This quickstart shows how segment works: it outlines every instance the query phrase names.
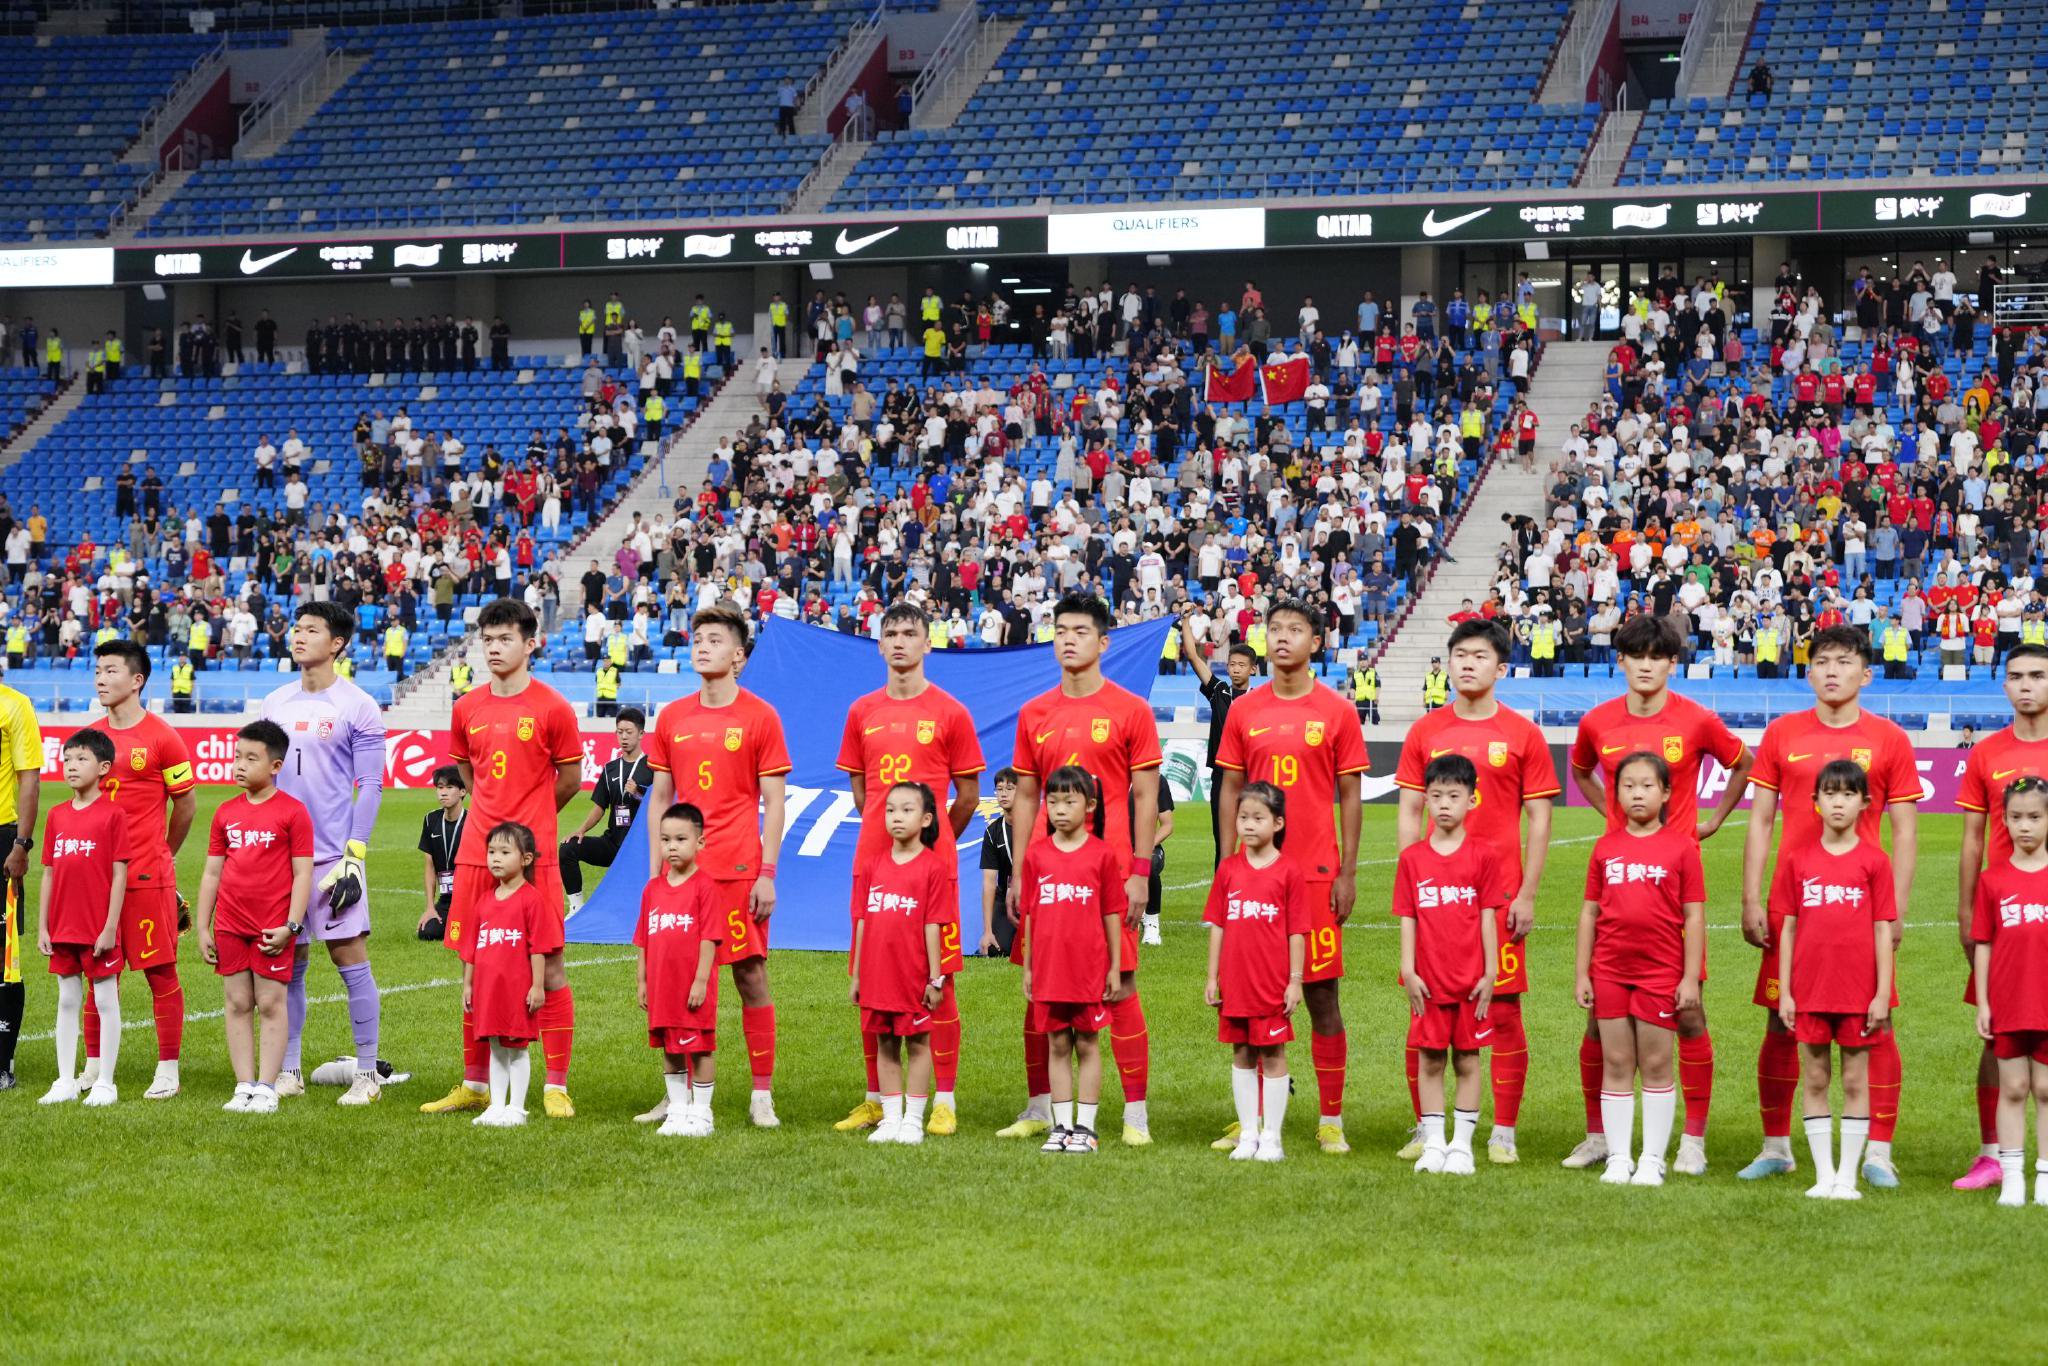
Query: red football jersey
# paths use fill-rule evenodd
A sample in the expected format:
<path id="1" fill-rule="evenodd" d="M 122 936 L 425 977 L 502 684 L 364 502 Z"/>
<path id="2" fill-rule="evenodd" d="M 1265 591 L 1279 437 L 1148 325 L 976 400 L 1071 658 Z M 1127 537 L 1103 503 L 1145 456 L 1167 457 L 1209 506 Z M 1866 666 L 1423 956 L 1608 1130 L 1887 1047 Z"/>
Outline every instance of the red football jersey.
<path id="1" fill-rule="evenodd" d="M 640 914 L 633 941 L 642 951 L 646 969 L 648 1026 L 652 1029 L 674 1028 L 716 1030 L 718 973 L 709 974 L 706 996 L 698 1010 L 689 1009 L 688 1000 L 701 960 L 701 948 L 707 941 L 716 946 L 720 930 L 711 879 L 697 872 L 679 884 L 670 883 L 666 869 L 649 880 L 642 892 Z"/>
<path id="2" fill-rule="evenodd" d="M 87 728 L 102 730 L 115 744 L 115 762 L 102 784 L 102 791 L 122 811 L 128 823 L 129 889 L 161 886 L 174 890 L 175 866 L 167 838 L 169 798 L 191 790 L 195 784 L 189 749 L 177 731 L 161 718 L 148 713 L 132 727 L 116 730 L 104 716 Z"/>
<path id="3" fill-rule="evenodd" d="M 110 801 L 100 797 L 81 810 L 68 798 L 47 812 L 42 837 L 41 863 L 49 880 L 49 938 L 56 944 L 90 945 L 96 942 L 107 922 L 114 863 L 126 861 L 130 827 L 126 815 Z"/>
<path id="4" fill-rule="evenodd" d="M 1732 769 L 1744 752 L 1744 743 L 1731 733 L 1717 713 L 1675 692 L 1667 692 L 1663 707 L 1654 715 L 1636 716 L 1629 713 L 1627 696 L 1609 699 L 1582 716 L 1568 758 L 1574 770 L 1599 774 L 1607 795 L 1607 830 L 1619 831 L 1627 822 L 1616 801 L 1615 770 L 1620 761 L 1632 753 L 1647 751 L 1663 758 L 1672 769 L 1672 788 L 1665 812 L 1665 826 L 1691 830 L 1698 824 L 1698 790 L 1703 758 L 1711 754 L 1725 769 Z"/>
<path id="5" fill-rule="evenodd" d="M 907 863 L 899 863 L 888 849 L 867 868 L 867 903 L 861 915 L 860 1005 L 868 1010 L 897 1013 L 919 1010 L 931 973 L 925 927 L 941 926 L 941 968 L 944 972 L 944 927 L 958 925 L 956 875 L 949 860 L 948 846 L 922 850 Z"/>
<path id="6" fill-rule="evenodd" d="M 697 693 L 678 698 L 663 707 L 644 739 L 644 751 L 652 768 L 672 774 L 676 800 L 697 805 L 705 818 L 705 841 L 698 868 L 715 881 L 750 881 L 759 876 L 762 854 L 760 819 L 760 778 L 789 772 L 792 767 L 778 713 L 759 697 L 741 688 L 730 705 L 708 708 Z"/>
<path id="7" fill-rule="evenodd" d="M 1996 865 L 2009 860 L 2014 850 L 2003 817 L 2003 790 L 2020 777 L 2048 778 L 2048 740 L 2024 741 L 2017 738 L 2011 725 L 1983 738 L 1968 752 L 1955 803 L 1966 810 L 1985 813 L 1987 865 Z"/>
<path id="8" fill-rule="evenodd" d="M 1458 718 L 1452 706 L 1439 706 L 1408 728 L 1395 778 L 1399 787 L 1418 792 L 1424 791 L 1423 778 L 1430 760 L 1446 753 L 1461 753 L 1473 762 L 1478 774 L 1477 802 L 1467 817 L 1467 832 L 1499 848 L 1520 868 L 1522 844 L 1521 821 L 1525 801 L 1555 797 L 1561 791 L 1551 754 L 1539 728 L 1506 705 L 1497 705 L 1494 715 L 1481 721 Z"/>
<path id="9" fill-rule="evenodd" d="M 1067 697 L 1058 687 L 1027 702 L 1019 713 L 1012 764 L 1019 773 L 1033 776 L 1042 784 L 1059 767 L 1078 764 L 1098 781 L 1104 816 L 1104 839 L 1123 859 L 1120 878 L 1131 874 L 1133 847 L 1129 802 L 1135 773 L 1158 768 L 1164 760 L 1150 705 L 1129 691 L 1105 680 L 1099 690 L 1086 697 Z M 1034 830 L 1045 829 L 1042 797 Z"/>
<path id="10" fill-rule="evenodd" d="M 2048 869 L 2025 873 L 2005 858 L 1986 868 L 1976 887 L 1971 937 L 1978 943 L 1991 945 L 1992 957 L 1988 996 L 1994 1032 L 2048 1030 Z"/>
<path id="11" fill-rule="evenodd" d="M 1847 854 L 1831 854 L 1817 842 L 1780 855 L 1771 894 L 1771 910 L 1782 918 L 1795 918 L 1791 994 L 1796 1008 L 1803 1012 L 1863 1012 L 1876 994 L 1877 968 L 1874 925 L 1898 919 L 1891 863 L 1879 847 L 1866 838 Z"/>
<path id="12" fill-rule="evenodd" d="M 1814 803 L 1820 770 L 1835 759 L 1851 759 L 1867 770 L 1871 801 L 1858 825 L 1858 835 L 1873 846 L 1879 842 L 1883 807 L 1895 802 L 1918 802 L 1921 798 L 1921 785 L 1910 740 L 1898 725 L 1865 709 L 1847 726 L 1833 728 L 1822 723 L 1813 708 L 1771 721 L 1759 745 L 1751 781 L 1777 793 L 1783 826 L 1778 845 L 1781 863 L 1785 852 L 1817 845 L 1823 829 Z"/>
<path id="13" fill-rule="evenodd" d="M 1051 835 L 1032 840 L 1018 874 L 1031 980 L 1031 1000 L 1066 1004 L 1099 1002 L 1105 993 L 1111 953 L 1103 918 L 1121 918 L 1128 908 L 1124 889 L 1129 859 L 1106 841 L 1090 834 L 1076 851 L 1060 850 Z"/>
<path id="14" fill-rule="evenodd" d="M 1282 789 L 1287 799 L 1285 856 L 1299 865 L 1306 881 L 1327 882 L 1335 879 L 1340 849 L 1333 811 L 1339 775 L 1365 773 L 1370 766 L 1355 709 L 1327 686 L 1317 682 L 1306 696 L 1290 699 L 1278 697 L 1271 685 L 1258 687 L 1230 704 L 1215 766 L 1244 773 L 1246 782 L 1268 782 Z M 1234 832 L 1225 832 L 1226 847 L 1234 843 Z"/>
<path id="15" fill-rule="evenodd" d="M 294 876 L 293 859 L 314 857 L 314 836 L 311 816 L 301 801 L 274 788 L 270 797 L 256 803 L 245 792 L 228 799 L 216 810 L 210 828 L 208 855 L 223 858 L 216 899 L 215 924 L 218 932 L 251 936 L 288 923 Z"/>
<path id="16" fill-rule="evenodd" d="M 535 885 L 523 882 L 511 896 L 500 899 L 495 888 L 476 902 L 476 932 L 466 947 L 468 960 L 473 964 L 472 985 L 473 1007 L 471 1022 L 476 1037 L 530 1039 L 538 1037 L 538 1014 L 526 1011 L 525 1002 L 532 984 L 531 955 L 552 953 L 563 948 L 560 917 L 547 914 Z"/>
<path id="17" fill-rule="evenodd" d="M 1238 1018 L 1282 1015 L 1285 991 L 1290 974 L 1290 938 L 1309 934 L 1310 920 L 1303 872 L 1296 862 L 1281 856 L 1263 868 L 1254 867 L 1242 850 L 1225 858 L 1215 871 L 1203 919 L 1224 932 L 1217 976 L 1224 1016 Z"/>
<path id="18" fill-rule="evenodd" d="M 1468 820 L 1464 842 L 1449 854 L 1437 852 L 1427 835 L 1400 853 L 1395 876 L 1393 915 L 1416 919 L 1415 970 L 1440 1005 L 1466 996 L 1492 969 L 1485 959 L 1481 917 L 1509 904 L 1519 888 L 1519 868 L 1498 846 L 1472 833 Z"/>
<path id="19" fill-rule="evenodd" d="M 507 820 L 527 826 L 536 838 L 536 863 L 555 864 L 559 858 L 555 783 L 558 766 L 583 760 L 582 738 L 575 714 L 569 703 L 550 686 L 533 679 L 518 695 L 498 697 L 486 685 L 457 698 L 451 713 L 450 758 L 470 764 L 472 775 L 471 808 L 456 859 L 458 865 L 485 866 L 488 832 Z"/>
<path id="20" fill-rule="evenodd" d="M 1674 991 L 1683 975 L 1685 904 L 1705 902 L 1704 879 L 1699 843 L 1690 825 L 1672 822 L 1649 836 L 1637 836 L 1626 830 L 1611 831 L 1596 842 L 1586 877 L 1584 897 L 1600 906 L 1591 969 L 1595 977 L 1644 988 Z"/>
<path id="21" fill-rule="evenodd" d="M 942 845 L 952 843 L 952 831 L 945 823 L 952 778 L 981 773 L 986 766 L 973 723 L 966 709 L 945 690 L 931 686 L 913 700 L 891 699 L 881 689 L 858 700 L 848 712 L 836 767 L 865 776 L 866 797 L 853 867 L 858 872 L 891 846 L 882 816 L 889 787 L 902 781 L 921 782 L 931 788 L 937 800 Z"/>

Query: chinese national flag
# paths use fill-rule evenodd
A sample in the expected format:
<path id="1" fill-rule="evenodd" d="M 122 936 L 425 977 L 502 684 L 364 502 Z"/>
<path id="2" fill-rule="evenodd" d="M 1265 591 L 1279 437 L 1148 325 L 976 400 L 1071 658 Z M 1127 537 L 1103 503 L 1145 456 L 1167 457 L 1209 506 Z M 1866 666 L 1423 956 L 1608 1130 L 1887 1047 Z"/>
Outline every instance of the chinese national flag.
<path id="1" fill-rule="evenodd" d="M 1276 360 L 1270 360 L 1260 368 L 1259 375 L 1262 386 L 1264 402 L 1269 407 L 1302 400 L 1311 379 L 1311 368 L 1308 356 L 1297 354 Z"/>
<path id="2" fill-rule="evenodd" d="M 1256 388 L 1259 376 L 1258 367 L 1251 363 L 1249 356 L 1240 351 L 1233 369 L 1226 373 L 1213 362 L 1206 371 L 1204 400 L 1211 403 L 1244 403 L 1251 399 Z"/>

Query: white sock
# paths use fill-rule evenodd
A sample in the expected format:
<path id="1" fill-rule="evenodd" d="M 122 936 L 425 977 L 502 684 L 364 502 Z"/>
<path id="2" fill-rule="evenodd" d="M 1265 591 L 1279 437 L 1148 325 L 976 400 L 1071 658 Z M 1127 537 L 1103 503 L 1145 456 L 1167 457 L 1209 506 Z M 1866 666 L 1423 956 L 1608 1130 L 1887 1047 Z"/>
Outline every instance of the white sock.
<path id="1" fill-rule="evenodd" d="M 689 1088 L 690 1102 L 701 1117 L 708 1121 L 712 1118 L 713 1083 L 697 1083 L 691 1082 Z"/>
<path id="2" fill-rule="evenodd" d="M 1259 1072 L 1254 1068 L 1241 1068 L 1233 1066 L 1231 1070 L 1232 1096 L 1241 1139 L 1252 1136 L 1258 1126 L 1260 1087 Z"/>
<path id="3" fill-rule="evenodd" d="M 2048 1205 L 2048 1158 L 2038 1159 L 2035 1167 L 2036 1177 L 2034 1198 L 2036 1205 Z"/>
<path id="4" fill-rule="evenodd" d="M 2017 1201 L 2025 1199 L 2024 1148 L 1999 1149 L 1997 1156 L 2001 1171 L 2001 1198 L 2010 1198 Z"/>
<path id="5" fill-rule="evenodd" d="M 867 1090 L 864 1095 L 864 1099 L 865 1103 L 873 1105 L 880 1105 L 882 1096 L 878 1090 Z"/>
<path id="6" fill-rule="evenodd" d="M 1160 916 L 1156 913 L 1146 913 L 1143 918 L 1145 928 L 1155 932 L 1160 928 Z"/>
<path id="7" fill-rule="evenodd" d="M 478 1094 L 488 1094 L 489 1088 L 488 1083 L 465 1079 L 462 1084 L 465 1088 Z"/>
<path id="8" fill-rule="evenodd" d="M 670 1116 L 678 1115 L 687 1110 L 690 1103 L 690 1084 L 687 1072 L 665 1073 L 665 1085 Z"/>
<path id="9" fill-rule="evenodd" d="M 109 976 L 93 982 L 93 998 L 100 1017 L 100 1070 L 98 1080 L 109 1085 L 114 1083 L 122 1035 L 118 977 Z"/>
<path id="10" fill-rule="evenodd" d="M 1836 1169 L 1836 1185 L 1845 1188 L 1854 1188 L 1859 1174 L 1870 1122 L 1868 1116 L 1854 1117 L 1844 1115 L 1840 1127 L 1841 1156 Z"/>
<path id="11" fill-rule="evenodd" d="M 1478 1111 L 1454 1109 L 1453 1116 L 1454 1127 L 1451 1148 L 1470 1153 L 1472 1146 L 1478 1120 Z"/>
<path id="12" fill-rule="evenodd" d="M 772 1100 L 772 1091 L 768 1089 L 757 1086 L 751 1091 L 751 1101 Z"/>
<path id="13" fill-rule="evenodd" d="M 1644 1161 L 1653 1159 L 1661 1164 L 1665 1161 L 1677 1107 L 1677 1091 L 1672 1085 L 1655 1090 L 1646 1086 L 1642 1091 L 1643 1131 L 1641 1156 Z"/>
<path id="14" fill-rule="evenodd" d="M 1780 1136 L 1764 1136 L 1761 1151 L 1761 1156 L 1781 1158 L 1789 1160 L 1792 1156 L 1791 1141 L 1790 1134 Z"/>
<path id="15" fill-rule="evenodd" d="M 489 1084 L 490 1104 L 492 1108 L 501 1108 L 507 1105 L 509 1094 L 510 1066 L 509 1049 L 493 1041 L 489 1046 Z"/>
<path id="16" fill-rule="evenodd" d="M 544 1092 L 557 1092 L 566 1094 L 566 1083 L 558 1084 L 544 1081 Z"/>
<path id="17" fill-rule="evenodd" d="M 1317 1125 L 1333 1127 L 1341 1130 L 1343 1126 L 1343 1119 L 1341 1114 L 1332 1115 L 1319 1113 Z"/>
<path id="18" fill-rule="evenodd" d="M 950 1109 L 957 1109 L 953 1090 L 942 1090 L 936 1092 L 933 1098 L 934 1107 L 944 1107 Z"/>
<path id="19" fill-rule="evenodd" d="M 1099 1103 L 1076 1103 L 1076 1125 L 1094 1132 L 1098 1130 L 1098 1115 Z"/>
<path id="20" fill-rule="evenodd" d="M 1980 1157 L 1999 1158 L 2003 1151 L 1996 1142 L 1980 1144 Z"/>
<path id="21" fill-rule="evenodd" d="M 524 1112 L 529 1088 L 531 1069 L 531 1048 L 518 1048 L 511 1051 L 513 1055 L 509 1067 L 509 1103 L 512 1109 Z"/>
<path id="22" fill-rule="evenodd" d="M 1865 1160 L 1889 1164 L 1891 1160 L 1891 1142 L 1872 1139 L 1867 1142 L 1865 1150 Z"/>
<path id="23" fill-rule="evenodd" d="M 1290 1078 L 1284 1075 L 1263 1077 L 1262 1086 L 1263 1118 L 1262 1137 L 1276 1143 L 1280 1141 L 1290 1090 Z"/>
<path id="24" fill-rule="evenodd" d="M 1833 1185 L 1835 1178 L 1832 1138 L 1833 1119 L 1831 1114 L 1805 1117 L 1804 1126 L 1815 1170 L 1815 1184 L 1819 1186 Z"/>
<path id="25" fill-rule="evenodd" d="M 58 1001 L 54 1032 L 59 1083 L 70 1083 L 75 1081 L 77 1046 L 81 1030 L 83 1002 L 83 984 L 81 976 L 60 976 L 58 983 Z"/>
<path id="26" fill-rule="evenodd" d="M 1603 1088 L 1599 1095 L 1602 1120 L 1602 1131 L 1607 1143 L 1609 1160 L 1630 1158 L 1633 1152 L 1633 1134 L 1635 1115 L 1635 1096 L 1633 1091 L 1615 1092 Z"/>
<path id="27" fill-rule="evenodd" d="M 922 1127 L 928 1098 L 924 1096 L 908 1095 L 904 1099 L 904 1120 L 913 1125 Z"/>
<path id="28" fill-rule="evenodd" d="M 1076 1102 L 1070 1100 L 1066 1102 L 1052 1102 L 1051 1107 L 1057 1126 L 1070 1129 L 1074 1127 Z"/>
<path id="29" fill-rule="evenodd" d="M 1026 1117 L 1049 1122 L 1053 1116 L 1053 1104 L 1049 1092 L 1029 1095 L 1025 1112 Z"/>
<path id="30" fill-rule="evenodd" d="M 1512 1147 L 1516 1144 L 1516 1128 L 1512 1125 L 1501 1125 L 1497 1123 L 1493 1127 L 1490 1134 L 1490 1143 L 1497 1143 Z"/>
<path id="31" fill-rule="evenodd" d="M 904 1114 L 904 1097 L 899 1093 L 885 1093 L 882 1098 L 883 1116 L 883 1124 L 894 1125 L 901 1121 Z"/>
<path id="32" fill-rule="evenodd" d="M 1441 1148 L 1445 1146 L 1444 1135 L 1444 1115 L 1438 1111 L 1419 1115 L 1419 1129 L 1425 1148 Z"/>
<path id="33" fill-rule="evenodd" d="M 159 1082 L 167 1082 L 173 1085 L 180 1085 L 179 1059 L 170 1059 L 158 1061 L 155 1078 Z"/>
<path id="34" fill-rule="evenodd" d="M 1149 1122 L 1147 1101 L 1125 1101 L 1122 1117 L 1125 1125 L 1142 1130 L 1149 1129 Z"/>

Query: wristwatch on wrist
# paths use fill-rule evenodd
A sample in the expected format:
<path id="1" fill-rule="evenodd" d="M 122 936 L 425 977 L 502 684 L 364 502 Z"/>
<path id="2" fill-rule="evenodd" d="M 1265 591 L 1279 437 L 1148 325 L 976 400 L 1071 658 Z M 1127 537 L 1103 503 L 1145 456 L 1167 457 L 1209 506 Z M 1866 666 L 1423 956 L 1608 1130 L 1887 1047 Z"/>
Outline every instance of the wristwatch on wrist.
<path id="1" fill-rule="evenodd" d="M 26 836 L 18 836 L 14 843 L 15 847 L 19 848 L 25 852 L 32 850 L 34 846 L 34 840 Z"/>
<path id="2" fill-rule="evenodd" d="M 303 922 L 295 921 L 288 921 L 284 926 L 293 937 L 296 937 L 304 928 Z"/>

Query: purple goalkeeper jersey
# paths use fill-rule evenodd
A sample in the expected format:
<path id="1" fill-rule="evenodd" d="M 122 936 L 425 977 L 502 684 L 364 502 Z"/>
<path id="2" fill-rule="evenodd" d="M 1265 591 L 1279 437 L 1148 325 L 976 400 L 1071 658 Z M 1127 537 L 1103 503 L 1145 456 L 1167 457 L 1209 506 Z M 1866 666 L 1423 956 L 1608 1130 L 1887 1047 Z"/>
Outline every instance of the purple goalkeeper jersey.
<path id="1" fill-rule="evenodd" d="M 326 864 L 341 857 L 348 839 L 370 842 L 381 801 L 386 731 L 378 704 L 352 681 L 338 677 L 328 689 L 309 693 L 297 679 L 278 688 L 265 697 L 260 714 L 281 726 L 291 743 L 277 786 L 304 804 L 313 818 L 316 864 Z"/>

